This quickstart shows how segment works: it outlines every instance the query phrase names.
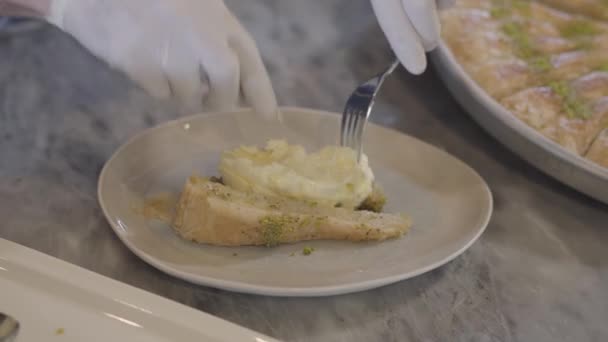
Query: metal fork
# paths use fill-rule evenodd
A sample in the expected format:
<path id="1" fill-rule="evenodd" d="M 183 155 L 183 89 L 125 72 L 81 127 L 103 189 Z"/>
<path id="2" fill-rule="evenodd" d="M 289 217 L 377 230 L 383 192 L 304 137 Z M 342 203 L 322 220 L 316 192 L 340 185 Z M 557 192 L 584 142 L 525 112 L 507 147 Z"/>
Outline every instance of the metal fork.
<path id="1" fill-rule="evenodd" d="M 357 153 L 357 160 L 359 161 L 362 151 L 362 137 L 365 124 L 370 116 L 371 110 L 374 104 L 375 98 L 385 78 L 392 73 L 399 64 L 399 60 L 395 60 L 386 70 L 356 88 L 356 89 L 349 98 L 345 106 L 342 116 L 341 126 L 340 145 L 353 148 Z"/>

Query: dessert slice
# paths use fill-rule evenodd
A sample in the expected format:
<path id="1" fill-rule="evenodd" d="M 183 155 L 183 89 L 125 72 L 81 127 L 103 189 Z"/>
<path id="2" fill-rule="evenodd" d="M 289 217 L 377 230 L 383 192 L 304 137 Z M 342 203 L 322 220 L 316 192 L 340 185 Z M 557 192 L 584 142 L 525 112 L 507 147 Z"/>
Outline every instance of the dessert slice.
<path id="1" fill-rule="evenodd" d="M 599 100 L 604 97 L 608 96 L 608 71 L 597 71 L 584 75 L 577 79 L 572 82 L 572 87 L 581 98 L 586 101 L 595 101 Z"/>
<path id="2" fill-rule="evenodd" d="M 605 128 L 595 139 L 584 157 L 604 167 L 608 167 L 608 128 Z"/>
<path id="3" fill-rule="evenodd" d="M 190 177 L 186 183 L 177 206 L 172 228 L 183 238 L 197 242 L 225 246 L 261 245 L 274 246 L 283 243 L 311 240 L 340 240 L 359 241 L 374 240 L 379 241 L 400 236 L 406 233 L 411 225 L 410 219 L 403 216 L 320 206 L 310 202 L 272 197 L 237 191 L 220 183 L 216 183 L 200 177 Z"/>
<path id="4" fill-rule="evenodd" d="M 608 20 L 608 6 L 606 6 L 606 2 L 602 0 L 541 0 L 541 2 L 552 7 L 557 8 L 563 11 L 571 13 L 576 13 L 584 15 L 591 17 L 595 19 L 604 20 Z"/>
<path id="5" fill-rule="evenodd" d="M 576 154 L 583 155 L 599 132 L 608 123 L 608 98 L 601 98 L 597 100 L 596 89 L 602 85 L 597 78 L 589 78 L 585 79 L 579 79 L 573 82 L 552 82 L 549 86 L 529 88 L 503 99 L 500 103 L 521 120 L 544 135 Z"/>

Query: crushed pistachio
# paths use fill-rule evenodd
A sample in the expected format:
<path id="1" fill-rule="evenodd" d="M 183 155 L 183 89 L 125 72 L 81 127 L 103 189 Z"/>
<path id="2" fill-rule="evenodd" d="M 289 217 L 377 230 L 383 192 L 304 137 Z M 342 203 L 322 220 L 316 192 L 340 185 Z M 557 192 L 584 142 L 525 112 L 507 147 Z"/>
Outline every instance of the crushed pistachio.
<path id="1" fill-rule="evenodd" d="M 576 43 L 575 45 L 575 49 L 578 50 L 588 50 L 594 47 L 593 41 L 590 39 L 579 39 Z"/>
<path id="2" fill-rule="evenodd" d="M 309 226 L 312 222 L 313 218 L 310 216 L 308 216 L 301 220 L 298 227 L 300 228 L 304 228 Z"/>
<path id="3" fill-rule="evenodd" d="M 555 81 L 556 82 L 551 82 L 549 86 L 550 86 L 554 93 L 555 92 L 558 96 L 563 97 L 568 96 L 570 91 L 568 86 L 565 82 L 561 82 Z"/>
<path id="4" fill-rule="evenodd" d="M 493 6 L 490 10 L 490 14 L 493 18 L 498 19 L 510 17 L 513 9 L 518 11 L 524 15 L 529 15 L 531 10 L 529 2 L 524 0 L 493 0 Z"/>
<path id="5" fill-rule="evenodd" d="M 291 257 L 295 256 L 295 252 L 293 252 L 288 255 Z"/>
<path id="6" fill-rule="evenodd" d="M 378 213 L 382 211 L 387 201 L 386 197 L 381 190 L 376 189 L 360 204 L 357 210 L 361 210 L 370 211 Z"/>
<path id="7" fill-rule="evenodd" d="M 526 0 L 513 0 L 512 3 L 513 8 L 514 8 L 520 11 L 524 14 L 529 15 L 531 10 L 530 3 L 530 1 Z"/>
<path id="8" fill-rule="evenodd" d="M 529 36 L 526 32 L 522 24 L 517 22 L 511 22 L 505 23 L 502 27 L 502 31 L 513 41 L 517 50 L 517 54 L 521 57 L 527 59 L 535 56 L 536 54 L 531 42 Z"/>
<path id="9" fill-rule="evenodd" d="M 355 188 L 353 183 L 347 183 L 346 186 L 347 189 L 352 192 L 353 190 L 354 192 L 354 188 Z"/>
<path id="10" fill-rule="evenodd" d="M 598 34 L 599 30 L 592 21 L 586 20 L 580 19 L 582 20 L 574 20 L 567 23 L 560 28 L 560 33 L 563 37 L 568 38 L 575 38 L 586 37 Z"/>
<path id="11" fill-rule="evenodd" d="M 608 72 L 608 62 L 604 62 L 606 63 L 601 64 L 598 69 L 600 71 Z"/>
<path id="12" fill-rule="evenodd" d="M 500 6 L 502 7 L 495 7 L 490 10 L 490 14 L 493 18 L 498 19 L 504 18 L 509 16 L 511 12 L 508 8 L 504 7 Z"/>
<path id="13" fill-rule="evenodd" d="M 588 119 L 591 115 L 591 111 L 587 105 L 578 97 L 574 89 L 571 88 L 567 82 L 563 81 L 554 81 L 549 84 L 549 86 L 555 94 L 561 98 L 563 104 L 564 110 L 567 116 L 572 119 L 577 118 Z"/>
<path id="14" fill-rule="evenodd" d="M 322 224 L 326 223 L 329 219 L 329 217 L 327 216 L 319 216 L 314 219 L 315 221 L 314 223 L 316 228 L 319 228 Z"/>
<path id="15" fill-rule="evenodd" d="M 359 224 L 356 228 L 357 229 L 365 230 L 369 230 L 370 227 L 366 224 L 362 223 L 363 224 Z"/>
<path id="16" fill-rule="evenodd" d="M 63 335 L 65 332 L 64 328 L 58 328 L 55 330 L 55 334 L 58 335 Z"/>
<path id="17" fill-rule="evenodd" d="M 538 56 L 540 57 L 535 57 L 530 59 L 529 61 L 529 65 L 536 71 L 543 72 L 543 71 L 547 71 L 552 68 L 551 59 L 547 56 Z"/>
<path id="18" fill-rule="evenodd" d="M 303 248 L 303 253 L 304 255 L 308 255 L 312 254 L 312 253 L 315 249 L 313 247 L 307 246 Z"/>
<path id="19" fill-rule="evenodd" d="M 261 226 L 261 231 L 263 240 L 266 246 L 269 247 L 275 246 L 279 244 L 282 236 L 285 232 L 294 230 L 299 221 L 299 218 L 287 215 L 268 215 L 263 217 L 258 221 Z"/>
<path id="20" fill-rule="evenodd" d="M 511 39 L 514 45 L 516 55 L 526 61 L 533 70 L 537 72 L 544 72 L 550 70 L 552 66 L 549 56 L 544 55 L 534 47 L 526 30 L 522 23 L 516 22 L 511 22 L 503 24 L 502 29 L 503 33 Z"/>

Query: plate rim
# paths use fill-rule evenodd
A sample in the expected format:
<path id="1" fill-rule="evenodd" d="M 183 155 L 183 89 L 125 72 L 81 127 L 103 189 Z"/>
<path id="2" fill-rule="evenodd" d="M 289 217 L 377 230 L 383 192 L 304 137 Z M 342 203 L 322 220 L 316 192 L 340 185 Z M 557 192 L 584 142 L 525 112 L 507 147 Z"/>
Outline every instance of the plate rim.
<path id="1" fill-rule="evenodd" d="M 433 145 L 395 129 L 374 123 L 370 124 L 404 135 L 416 140 L 420 143 L 427 145 L 455 161 L 468 170 L 479 182 L 487 208 L 482 214 L 477 231 L 469 241 L 447 257 L 411 272 L 404 273 L 348 284 L 326 286 L 304 287 L 287 287 L 248 284 L 243 282 L 222 279 L 194 274 L 172 268 L 148 253 L 143 252 L 131 243 L 125 234 L 121 233 L 121 229 L 112 219 L 103 199 L 103 192 L 106 175 L 109 166 L 122 150 L 143 136 L 164 128 L 197 118 L 233 113 L 251 111 L 246 108 L 239 108 L 234 110 L 199 113 L 167 121 L 158 125 L 140 131 L 121 145 L 105 163 L 99 175 L 97 187 L 97 198 L 107 222 L 123 244 L 133 253 L 148 264 L 159 270 L 172 276 L 195 284 L 233 292 L 278 297 L 320 297 L 338 295 L 364 291 L 388 285 L 423 274 L 449 263 L 473 245 L 485 231 L 493 214 L 494 204 L 492 193 L 487 183 L 476 170 L 455 156 Z M 279 109 L 286 111 L 301 111 L 322 116 L 335 116 L 339 114 L 326 111 L 300 107 L 286 106 Z"/>

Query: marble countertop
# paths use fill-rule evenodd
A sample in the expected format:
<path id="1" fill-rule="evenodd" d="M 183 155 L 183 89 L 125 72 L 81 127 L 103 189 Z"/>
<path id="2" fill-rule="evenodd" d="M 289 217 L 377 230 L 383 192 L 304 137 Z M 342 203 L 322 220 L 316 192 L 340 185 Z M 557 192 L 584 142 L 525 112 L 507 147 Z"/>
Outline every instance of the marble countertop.
<path id="1" fill-rule="evenodd" d="M 413 279 L 371 291 L 335 297 L 306 299 L 275 298 L 238 294 L 192 285 L 156 271 L 127 250 L 112 232 L 101 213 L 96 198 L 96 181 L 101 167 L 114 150 L 129 137 L 143 129 L 179 116 L 173 103 L 154 100 L 93 57 L 69 37 L 47 26 L 0 38 L 0 236 L 137 287 L 147 290 L 250 328 L 287 341 L 608 341 L 608 207 L 576 192 L 542 174 L 492 139 L 463 112 L 431 68 L 423 76 L 413 77 L 401 69 L 386 84 L 372 119 L 440 147 L 474 167 L 492 187 L 496 211 L 484 235 L 471 249 L 446 266 Z M 259 43 L 281 104 L 340 111 L 345 99 L 357 83 L 383 68 L 392 57 L 366 0 L 299 1 L 295 0 L 228 1 L 230 6 Z"/>

